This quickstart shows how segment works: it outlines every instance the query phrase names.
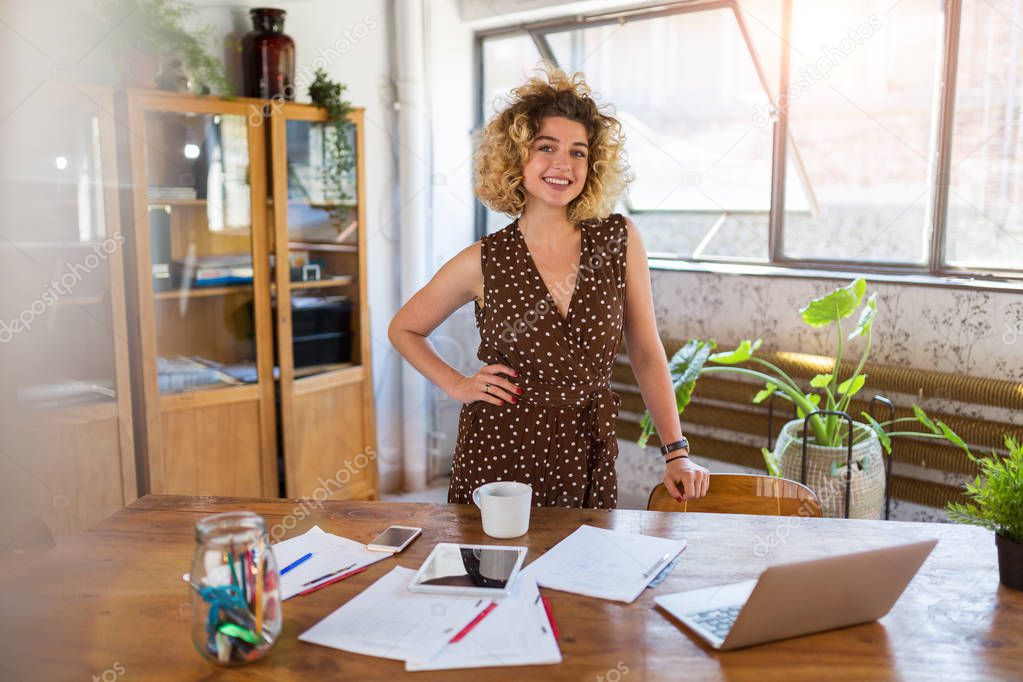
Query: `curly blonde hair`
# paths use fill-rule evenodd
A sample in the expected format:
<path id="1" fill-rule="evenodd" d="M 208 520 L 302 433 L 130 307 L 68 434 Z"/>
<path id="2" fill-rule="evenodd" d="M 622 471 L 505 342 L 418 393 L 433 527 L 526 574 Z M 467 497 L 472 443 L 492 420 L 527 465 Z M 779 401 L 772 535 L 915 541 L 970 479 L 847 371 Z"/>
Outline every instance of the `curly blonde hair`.
<path id="1" fill-rule="evenodd" d="M 582 73 L 575 73 L 570 77 L 560 69 L 548 66 L 543 76 L 534 76 L 521 86 L 512 90 L 510 104 L 494 116 L 484 127 L 475 151 L 474 190 L 478 198 L 492 210 L 515 217 L 521 215 L 526 203 L 526 190 L 523 183 L 523 167 L 529 156 L 531 143 L 539 131 L 546 116 L 560 116 L 580 123 L 586 128 L 589 148 L 587 176 L 583 190 L 568 206 L 568 219 L 573 222 L 599 221 L 610 215 L 618 199 L 632 180 L 624 152 L 625 138 L 619 120 L 601 110 L 591 97 Z"/>

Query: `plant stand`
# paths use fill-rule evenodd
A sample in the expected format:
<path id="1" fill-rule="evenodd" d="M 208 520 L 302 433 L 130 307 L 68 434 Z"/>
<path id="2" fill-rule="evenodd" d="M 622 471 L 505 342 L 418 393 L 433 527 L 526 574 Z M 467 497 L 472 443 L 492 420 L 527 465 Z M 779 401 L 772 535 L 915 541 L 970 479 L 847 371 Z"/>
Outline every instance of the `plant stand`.
<path id="1" fill-rule="evenodd" d="M 827 416 L 832 415 L 845 419 L 849 426 L 849 435 L 847 446 L 844 516 L 849 519 L 850 509 L 853 445 L 854 422 L 851 416 L 844 411 L 816 410 L 806 416 L 803 420 L 801 452 L 801 468 L 800 483 L 807 485 L 807 452 L 809 419 L 815 415 Z M 882 456 L 884 460 L 884 520 L 890 520 L 891 480 L 894 446 L 893 451 L 886 456 L 882 449 Z M 870 415 L 875 418 L 875 407 L 882 404 L 888 408 L 889 419 L 894 419 L 895 407 L 891 400 L 881 395 L 874 395 L 870 403 Z M 774 415 L 774 398 L 773 394 L 768 402 L 767 449 L 772 451 L 774 443 L 773 433 Z"/>

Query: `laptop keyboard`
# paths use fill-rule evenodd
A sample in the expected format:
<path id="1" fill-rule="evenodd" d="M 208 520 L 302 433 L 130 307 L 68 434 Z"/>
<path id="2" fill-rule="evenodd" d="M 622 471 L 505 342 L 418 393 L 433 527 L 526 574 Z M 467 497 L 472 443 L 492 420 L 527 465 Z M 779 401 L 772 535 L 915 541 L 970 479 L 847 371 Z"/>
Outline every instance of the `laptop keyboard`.
<path id="1" fill-rule="evenodd" d="M 721 639 L 725 638 L 735 621 L 743 605 L 736 605 L 734 606 L 724 607 L 700 612 L 692 615 L 691 618 L 702 627 Z"/>

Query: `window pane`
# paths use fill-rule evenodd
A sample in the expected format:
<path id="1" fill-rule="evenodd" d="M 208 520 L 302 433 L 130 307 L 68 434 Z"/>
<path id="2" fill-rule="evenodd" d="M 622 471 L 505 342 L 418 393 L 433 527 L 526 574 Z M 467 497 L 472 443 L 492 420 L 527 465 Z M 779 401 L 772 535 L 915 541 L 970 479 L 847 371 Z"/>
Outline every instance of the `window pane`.
<path id="1" fill-rule="evenodd" d="M 485 122 L 506 105 L 508 95 L 511 90 L 521 85 L 530 77 L 537 74 L 533 70 L 542 66 L 541 56 L 531 38 L 526 35 L 516 35 L 509 37 L 499 37 L 486 39 L 483 44 L 483 118 Z M 484 233 L 489 234 L 497 231 L 511 222 L 511 217 L 485 209 Z"/>
<path id="2" fill-rule="evenodd" d="M 904 0 L 889 7 L 874 3 L 794 1 L 792 22 L 791 85 L 789 89 L 790 133 L 788 151 L 784 253 L 789 258 L 924 264 L 929 244 L 932 144 L 937 67 L 940 57 L 942 24 L 941 4 L 932 0 Z"/>
<path id="3" fill-rule="evenodd" d="M 768 97 L 734 12 L 726 9 L 715 9 L 547 35 L 561 67 L 584 72 L 599 101 L 612 103 L 626 133 L 628 160 L 636 177 L 624 204 L 642 232 L 649 253 L 686 257 L 767 259 L 767 217 L 770 205 L 771 165 L 771 128 L 754 124 L 754 112 L 766 110 Z M 743 12 L 765 74 L 777 73 L 776 49 L 760 47 L 772 43 L 761 39 L 781 11 L 777 2 L 749 3 L 754 15 Z"/>
<path id="4" fill-rule="evenodd" d="M 1023 265 L 1023 126 L 1020 118 L 1023 81 L 1023 30 L 1020 25 L 1023 3 L 1003 0 L 989 0 L 985 3 L 976 2 L 964 3 L 961 22 L 947 224 L 946 259 L 949 264 L 968 267 L 1020 270 Z"/>

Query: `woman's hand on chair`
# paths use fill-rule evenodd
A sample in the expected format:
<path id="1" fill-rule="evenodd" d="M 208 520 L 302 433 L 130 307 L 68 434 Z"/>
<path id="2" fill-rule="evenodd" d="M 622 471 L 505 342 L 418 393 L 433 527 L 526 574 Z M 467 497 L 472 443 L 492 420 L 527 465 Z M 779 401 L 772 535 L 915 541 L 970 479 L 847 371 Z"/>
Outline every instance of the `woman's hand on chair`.
<path id="1" fill-rule="evenodd" d="M 698 498 L 707 494 L 710 483 L 710 473 L 708 469 L 697 464 L 687 457 L 672 461 L 666 464 L 663 478 L 663 482 L 668 493 L 679 502 L 688 499 Z"/>

